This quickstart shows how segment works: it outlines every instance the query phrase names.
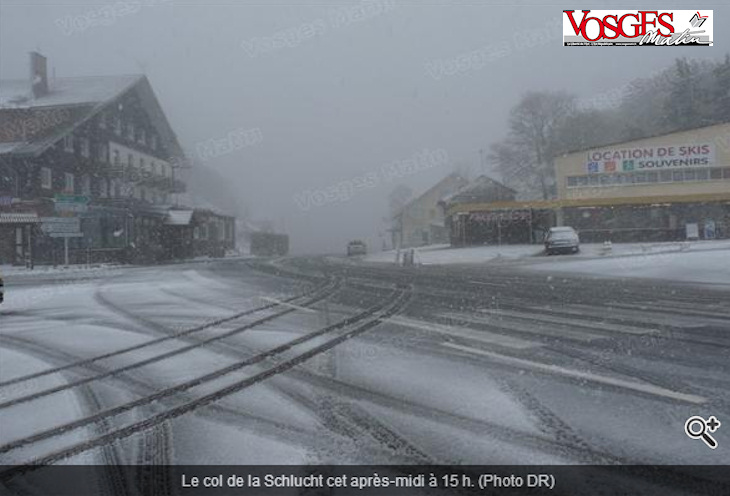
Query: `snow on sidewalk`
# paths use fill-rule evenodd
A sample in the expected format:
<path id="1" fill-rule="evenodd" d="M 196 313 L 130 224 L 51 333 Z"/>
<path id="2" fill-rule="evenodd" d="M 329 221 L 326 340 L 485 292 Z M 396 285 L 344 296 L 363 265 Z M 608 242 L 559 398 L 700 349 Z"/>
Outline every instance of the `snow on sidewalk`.
<path id="1" fill-rule="evenodd" d="M 597 259 L 568 259 L 548 264 L 536 264 L 530 268 L 547 271 L 593 274 L 599 276 L 624 277 L 637 277 L 709 284 L 726 285 L 730 288 L 730 248 L 714 250 L 679 251 Z"/>
<path id="2" fill-rule="evenodd" d="M 0 275 L 13 278 L 38 277 L 36 278 L 63 276 L 62 278 L 85 277 L 102 273 L 108 273 L 118 271 L 125 267 L 132 267 L 119 264 L 94 264 L 89 266 L 80 264 L 67 267 L 60 265 L 55 267 L 48 265 L 37 265 L 32 270 L 22 266 L 0 265 Z"/>
<path id="3" fill-rule="evenodd" d="M 457 264 L 480 263 L 502 259 L 507 260 L 523 259 L 533 257 L 533 261 L 544 262 L 562 261 L 562 257 L 550 257 L 536 258 L 544 255 L 543 246 L 538 244 L 532 245 L 505 245 L 499 246 L 493 245 L 458 248 L 452 248 L 448 245 L 434 245 L 414 249 L 416 262 L 424 265 L 439 264 Z M 716 241 L 624 243 L 613 244 L 608 252 L 602 243 L 590 244 L 581 244 L 581 253 L 569 256 L 570 259 L 606 258 L 663 253 L 679 253 L 712 250 L 730 250 L 730 240 L 718 240 Z M 363 259 L 368 262 L 389 263 L 395 263 L 397 253 L 393 250 L 369 254 Z"/>
<path id="4" fill-rule="evenodd" d="M 491 246 L 482 246 L 459 248 L 452 248 L 447 245 L 433 245 L 416 249 L 415 262 L 425 265 L 438 264 L 479 263 L 499 258 L 509 258 L 514 259 L 539 255 L 542 251 L 542 245 L 513 245 Z M 364 260 L 369 262 L 394 263 L 396 259 L 396 251 L 392 250 L 367 255 Z"/>

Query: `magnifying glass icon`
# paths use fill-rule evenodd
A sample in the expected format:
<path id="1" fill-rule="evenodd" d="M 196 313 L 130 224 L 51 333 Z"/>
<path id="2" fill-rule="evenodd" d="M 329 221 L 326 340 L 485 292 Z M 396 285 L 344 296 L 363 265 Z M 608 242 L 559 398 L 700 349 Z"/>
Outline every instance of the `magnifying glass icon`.
<path id="1" fill-rule="evenodd" d="M 716 449 L 718 445 L 717 441 L 707 432 L 715 432 L 721 425 L 719 421 L 713 416 L 706 420 L 702 417 L 698 416 L 693 416 L 688 418 L 685 424 L 685 431 L 688 437 L 695 439 L 702 439 L 708 447 L 712 449 Z"/>

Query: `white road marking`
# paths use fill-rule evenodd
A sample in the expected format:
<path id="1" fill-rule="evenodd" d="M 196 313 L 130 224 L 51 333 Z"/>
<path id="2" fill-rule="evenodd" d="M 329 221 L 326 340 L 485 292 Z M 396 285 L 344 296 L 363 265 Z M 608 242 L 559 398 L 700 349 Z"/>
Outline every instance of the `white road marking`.
<path id="1" fill-rule="evenodd" d="M 485 331 L 472 330 L 432 323 L 419 320 L 396 316 L 386 320 L 392 323 L 421 330 L 473 340 L 492 345 L 497 345 L 517 349 L 525 349 L 541 347 L 542 343 L 527 341 L 522 339 L 506 336 Z"/>
<path id="2" fill-rule="evenodd" d="M 585 327 L 600 330 L 639 335 L 658 333 L 658 330 L 609 323 L 584 320 L 579 320 L 572 318 L 565 318 L 537 313 L 512 311 L 495 309 L 480 309 L 479 311 L 486 314 L 502 316 L 509 318 L 524 319 L 580 327 Z"/>
<path id="3" fill-rule="evenodd" d="M 589 372 L 568 369 L 558 366 L 539 363 L 514 357 L 507 356 L 484 350 L 472 348 L 458 344 L 445 342 L 443 346 L 469 353 L 488 357 L 501 362 L 556 374 L 618 387 L 648 394 L 677 400 L 695 404 L 702 404 L 708 402 L 706 398 L 700 396 L 673 391 L 651 384 L 632 381 L 600 375 Z"/>
<path id="4" fill-rule="evenodd" d="M 556 329 L 550 328 L 547 324 L 539 322 L 531 325 L 526 322 L 512 322 L 501 319 L 497 320 L 493 317 L 485 316 L 481 317 L 468 314 L 452 313 L 439 314 L 440 317 L 478 324 L 484 324 L 506 329 L 531 333 L 548 337 L 556 337 L 562 339 L 570 339 L 585 342 L 591 342 L 600 339 L 606 339 L 605 335 L 592 333 L 584 330 Z"/>
<path id="5" fill-rule="evenodd" d="M 261 296 L 260 299 L 265 301 L 272 302 L 279 304 L 279 305 L 296 309 L 306 312 L 311 313 L 317 313 L 316 311 L 310 308 L 305 307 L 293 304 L 276 299 L 276 298 Z"/>
<path id="6" fill-rule="evenodd" d="M 713 323 L 726 324 L 728 319 L 730 319 L 730 314 L 721 312 L 726 308 L 714 304 L 705 310 L 698 309 L 698 304 L 672 301 L 670 306 L 664 306 L 665 302 L 654 302 L 643 304 L 613 303 L 612 306 L 647 311 L 652 311 L 661 314 L 665 310 L 673 310 L 682 309 L 685 315 L 684 319 L 690 322 L 690 323 L 681 327 L 703 327 L 705 323 L 697 323 L 697 318 L 692 316 L 700 316 L 703 322 L 709 321 Z"/>
<path id="7" fill-rule="evenodd" d="M 621 315 L 630 318 L 635 321 L 656 325 L 670 325 L 689 329 L 701 327 L 705 327 L 707 319 L 702 318 L 702 324 L 695 318 L 673 315 L 662 314 L 660 309 L 637 305 L 635 309 L 626 309 L 624 304 L 611 303 L 611 308 L 598 308 L 594 306 L 581 304 L 571 304 L 558 307 L 561 313 L 580 316 L 593 316 L 600 317 Z M 548 307 L 531 307 L 537 309 L 544 309 Z M 555 309 L 555 307 L 548 308 Z"/>

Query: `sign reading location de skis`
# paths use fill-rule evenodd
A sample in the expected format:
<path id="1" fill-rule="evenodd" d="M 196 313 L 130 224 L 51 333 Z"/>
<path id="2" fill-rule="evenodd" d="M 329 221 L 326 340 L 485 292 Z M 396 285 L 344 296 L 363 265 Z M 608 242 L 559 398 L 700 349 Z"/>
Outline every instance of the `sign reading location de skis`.
<path id="1" fill-rule="evenodd" d="M 563 10 L 563 46 L 713 46 L 713 10 Z"/>

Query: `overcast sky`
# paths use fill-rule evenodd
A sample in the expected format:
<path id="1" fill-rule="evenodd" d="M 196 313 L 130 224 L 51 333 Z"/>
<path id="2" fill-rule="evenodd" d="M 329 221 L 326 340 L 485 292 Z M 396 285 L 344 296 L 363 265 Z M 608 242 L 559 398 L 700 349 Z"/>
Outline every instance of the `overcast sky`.
<path id="1" fill-rule="evenodd" d="M 27 51 L 40 50 L 47 58 L 57 77 L 138 73 L 146 73 L 184 147 L 194 156 L 198 143 L 248 129 L 260 129 L 261 141 L 203 162 L 224 177 L 229 188 L 249 206 L 256 219 L 269 219 L 292 236 L 292 248 L 298 252 L 341 252 L 348 239 L 362 238 L 379 248 L 378 234 L 387 211 L 386 196 L 400 181 L 421 192 L 452 170 L 454 162 L 478 167 L 480 149 L 504 137 L 508 111 L 525 91 L 564 89 L 584 98 L 607 93 L 636 77 L 653 73 L 680 56 L 718 59 L 730 50 L 727 31 L 729 8 L 716 4 L 662 3 L 661 8 L 714 9 L 714 48 L 571 48 L 562 46 L 562 5 L 530 2 L 407 2 L 371 0 L 365 12 L 358 14 L 357 3 L 287 1 L 265 2 L 150 0 L 131 2 L 0 0 L 0 78 L 24 78 L 28 73 Z M 425 150 L 450 160 L 422 161 L 423 169 L 396 179 L 383 173 L 383 165 L 412 157 Z M 307 200 L 310 193 L 363 177 L 371 178 L 347 200 L 319 197 L 316 205 Z M 443 63 L 478 50 L 482 63 L 453 71 Z M 574 8 L 637 8 L 618 2 L 592 2 Z M 271 43 L 287 34 L 287 43 Z"/>

